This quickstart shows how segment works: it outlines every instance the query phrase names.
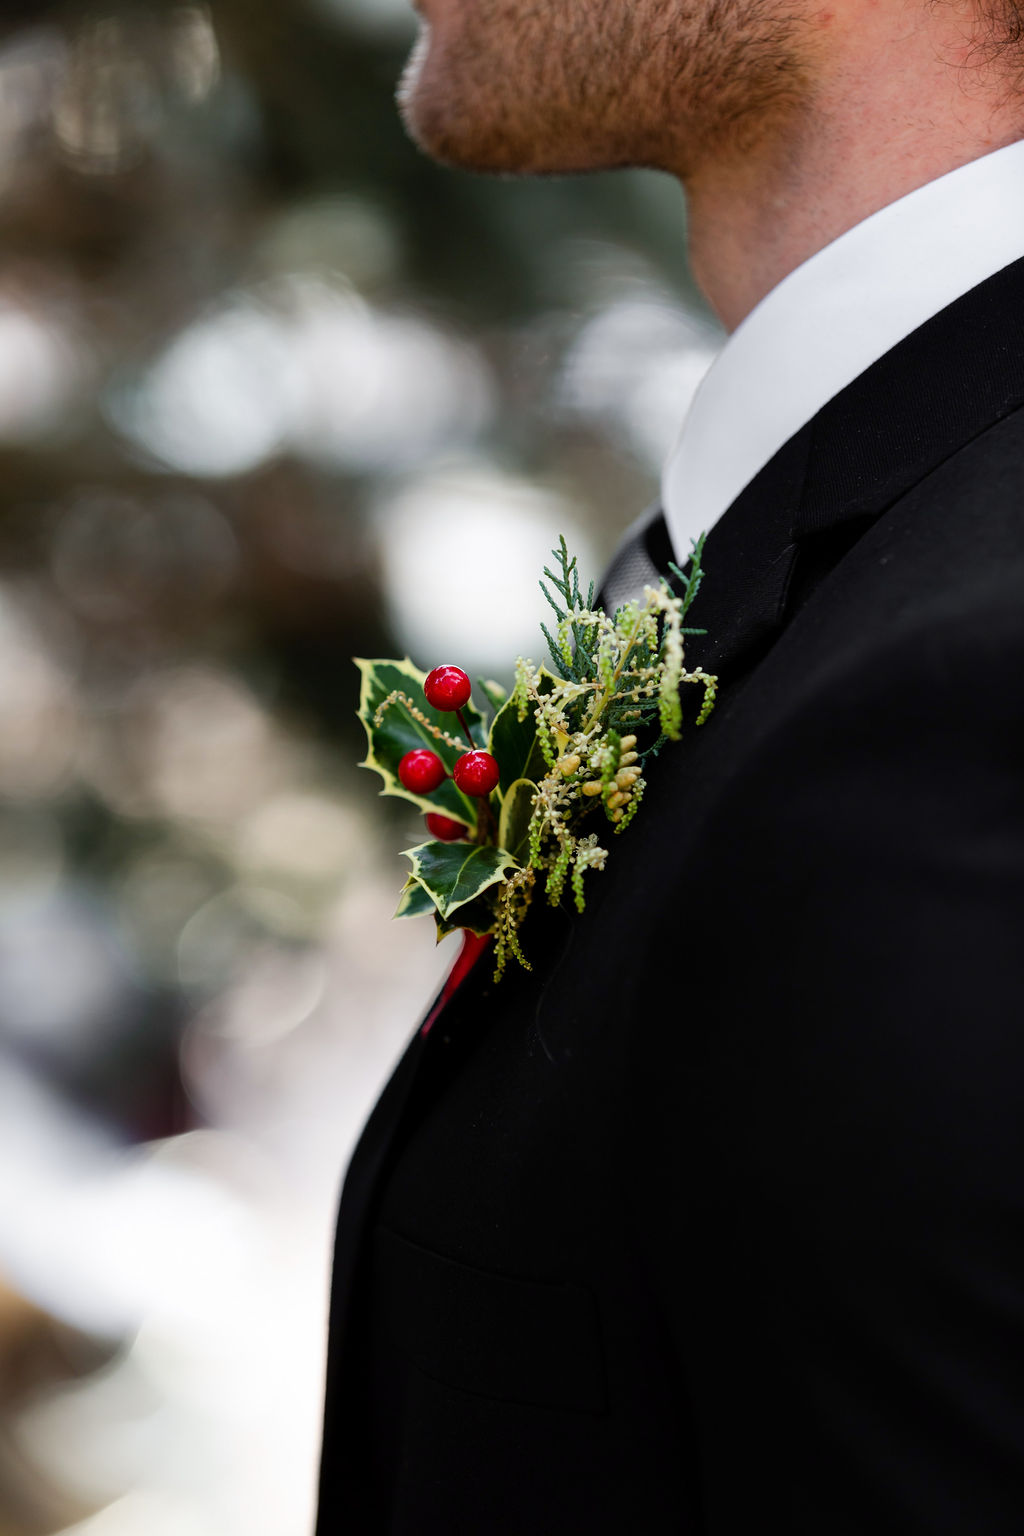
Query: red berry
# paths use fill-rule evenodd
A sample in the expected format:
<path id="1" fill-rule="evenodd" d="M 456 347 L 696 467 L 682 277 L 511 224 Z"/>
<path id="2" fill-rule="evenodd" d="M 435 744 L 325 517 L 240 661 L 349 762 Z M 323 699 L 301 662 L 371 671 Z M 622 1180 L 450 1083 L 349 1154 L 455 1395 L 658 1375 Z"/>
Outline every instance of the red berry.
<path id="1" fill-rule="evenodd" d="M 448 712 L 453 712 L 463 707 L 469 700 L 471 693 L 471 683 L 467 674 L 461 669 L 453 665 L 440 665 L 432 670 L 427 676 L 424 682 L 424 693 L 429 704 L 436 709 Z"/>
<path id="2" fill-rule="evenodd" d="M 427 828 L 435 838 L 445 842 L 458 840 L 467 837 L 468 828 L 462 823 L 439 813 L 427 813 L 425 819 Z"/>
<path id="3" fill-rule="evenodd" d="M 472 797 L 486 797 L 499 784 L 500 770 L 497 762 L 492 755 L 485 751 L 477 749 L 466 753 L 456 761 L 453 771 L 453 777 L 458 788 L 465 794 Z"/>
<path id="4" fill-rule="evenodd" d="M 405 754 L 398 765 L 398 776 L 403 786 L 411 792 L 427 796 L 447 777 L 444 765 L 437 754 L 427 748 L 416 748 Z"/>

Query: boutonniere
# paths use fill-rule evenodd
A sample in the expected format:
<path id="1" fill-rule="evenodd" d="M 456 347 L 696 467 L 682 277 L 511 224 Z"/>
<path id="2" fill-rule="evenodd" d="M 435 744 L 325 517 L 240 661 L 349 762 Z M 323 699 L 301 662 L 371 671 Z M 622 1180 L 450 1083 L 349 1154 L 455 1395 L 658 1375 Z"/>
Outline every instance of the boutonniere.
<path id="1" fill-rule="evenodd" d="M 603 870 L 610 853 L 604 844 L 627 830 L 643 804 L 646 763 L 683 732 L 682 686 L 703 688 L 694 723 L 704 724 L 714 705 L 718 679 L 702 670 L 686 670 L 685 638 L 704 631 L 685 628 L 685 618 L 701 584 L 703 539 L 696 541 L 685 569 L 672 565 L 679 591 L 663 580 L 610 616 L 594 604 L 593 582 L 584 598 L 576 564 L 562 538 L 539 586 L 556 617 L 553 627 L 542 624 L 551 666 L 518 659 L 511 695 L 491 681 L 478 683 L 483 708 L 474 703 L 469 675 L 452 664 L 423 673 L 408 660 L 356 660 L 362 675 L 359 714 L 369 738 L 364 766 L 377 770 L 384 782 L 381 793 L 405 798 L 424 811 L 430 839 L 404 853 L 412 865 L 395 916 L 433 916 L 439 939 L 454 929 L 494 941 L 496 981 L 512 957 L 530 969 L 519 935 L 529 905 L 540 895 L 556 906 L 569 887 L 577 910 L 584 911 L 588 872 Z"/>

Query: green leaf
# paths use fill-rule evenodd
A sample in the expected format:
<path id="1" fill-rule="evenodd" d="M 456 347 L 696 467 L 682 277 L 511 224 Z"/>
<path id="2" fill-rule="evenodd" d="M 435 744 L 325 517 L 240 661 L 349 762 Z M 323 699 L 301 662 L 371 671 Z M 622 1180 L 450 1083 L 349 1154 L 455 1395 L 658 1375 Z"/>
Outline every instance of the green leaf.
<path id="1" fill-rule="evenodd" d="M 499 682 L 477 678 L 477 684 L 495 714 L 502 708 L 508 696 L 507 691 Z"/>
<path id="2" fill-rule="evenodd" d="M 486 934 L 493 930 L 495 917 L 485 898 L 481 897 L 461 906 L 450 921 L 442 918 L 434 908 L 438 943 L 452 932 L 465 929 L 478 935 Z"/>
<path id="3" fill-rule="evenodd" d="M 432 897 L 442 918 L 447 919 L 457 910 L 500 881 L 507 870 L 516 867 L 514 859 L 505 851 L 491 846 L 472 846 L 439 842 L 429 842 L 404 852 L 412 864 L 414 877 Z"/>
<path id="4" fill-rule="evenodd" d="M 494 924 L 494 915 L 484 899 L 479 898 L 459 906 L 457 919 L 447 922 L 439 913 L 434 899 L 415 875 L 410 875 L 404 885 L 395 918 L 431 916 L 435 919 L 437 942 L 439 943 L 452 932 L 466 929 L 480 935 L 490 932 Z"/>
<path id="5" fill-rule="evenodd" d="M 518 720 L 518 707 L 510 701 L 502 707 L 492 722 L 488 749 L 497 761 L 500 769 L 499 792 L 503 798 L 519 779 L 537 780 L 545 775 L 546 765 L 537 737 L 536 724 L 531 710 L 523 721 Z"/>
<path id="6" fill-rule="evenodd" d="M 499 829 L 499 846 L 521 864 L 525 861 L 527 851 L 529 827 L 533 811 L 533 800 L 537 790 L 537 783 L 525 778 L 516 780 L 510 787 L 502 802 Z"/>
<path id="7" fill-rule="evenodd" d="M 399 904 L 394 914 L 395 919 L 431 915 L 437 915 L 436 903 L 433 898 L 414 876 L 409 876 L 403 888 Z"/>
<path id="8" fill-rule="evenodd" d="M 399 700 L 388 707 L 378 727 L 373 722 L 378 707 L 396 690 L 408 696 L 429 722 L 454 736 L 461 734 L 455 714 L 434 710 L 426 701 L 421 688 L 426 674 L 415 668 L 410 660 L 370 660 L 355 658 L 362 677 L 358 713 L 367 733 L 368 751 L 361 765 L 378 771 L 385 784 L 380 793 L 400 797 L 417 805 L 422 811 L 438 811 L 464 823 L 474 832 L 477 826 L 478 804 L 460 793 L 449 778 L 427 797 L 406 790 L 397 777 L 399 760 L 410 750 L 425 746 L 436 752 L 450 773 L 456 760 L 468 749 L 468 744 L 453 746 L 435 737 L 427 726 L 415 719 Z M 486 726 L 479 711 L 470 702 L 462 710 L 477 746 L 486 746 Z"/>

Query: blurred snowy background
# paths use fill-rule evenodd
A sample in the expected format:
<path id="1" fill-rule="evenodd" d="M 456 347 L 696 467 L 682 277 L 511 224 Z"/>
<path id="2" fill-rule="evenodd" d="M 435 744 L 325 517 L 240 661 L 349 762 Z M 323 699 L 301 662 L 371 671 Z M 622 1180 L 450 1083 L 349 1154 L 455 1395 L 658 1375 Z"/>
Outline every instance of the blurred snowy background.
<path id="1" fill-rule="evenodd" d="M 0 39 L 0 1536 L 307 1536 L 313 1512 L 330 1234 L 341 1168 L 374 1095 L 451 957 L 424 925 L 389 923 L 403 876 L 397 850 L 420 838 L 415 818 L 376 798 L 377 779 L 362 771 L 353 654 L 400 654 L 506 677 L 516 652 L 538 653 L 538 568 L 563 531 L 595 575 L 621 530 L 654 496 L 659 465 L 720 339 L 699 306 L 683 264 L 682 201 L 671 183 L 649 175 L 495 184 L 438 170 L 406 143 L 391 98 L 414 28 L 404 0 L 218 0 L 215 4 L 4 1 Z"/>

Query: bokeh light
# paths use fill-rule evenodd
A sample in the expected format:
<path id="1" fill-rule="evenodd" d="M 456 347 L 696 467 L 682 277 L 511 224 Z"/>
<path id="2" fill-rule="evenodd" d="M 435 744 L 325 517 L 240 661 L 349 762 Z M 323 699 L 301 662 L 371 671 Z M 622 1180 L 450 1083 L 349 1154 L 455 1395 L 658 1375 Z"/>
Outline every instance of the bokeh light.
<path id="1" fill-rule="evenodd" d="M 538 579 L 561 533 L 565 535 L 585 574 L 596 572 L 596 559 L 578 513 L 565 495 L 482 462 L 450 465 L 413 480 L 381 507 L 378 524 L 384 589 L 396 635 L 424 669 L 453 658 L 463 666 L 508 678 L 516 656 L 544 644 L 537 627 Z"/>
<path id="2" fill-rule="evenodd" d="M 679 433 L 691 400 L 721 345 L 721 333 L 706 320 L 652 285 L 631 285 L 585 321 L 570 347 L 563 366 L 560 395 L 564 408 L 592 426 L 608 431 L 654 471 L 660 468 Z"/>
<path id="3" fill-rule="evenodd" d="M 124 387 L 111 398 L 111 418 L 134 442 L 173 469 L 199 476 L 235 476 L 289 450 L 357 472 L 401 468 L 459 442 L 471 442 L 491 422 L 495 397 L 487 369 L 475 351 L 417 316 L 381 312 L 339 282 L 294 276 L 251 294 L 234 295 L 225 306 L 191 324 L 153 365 L 136 388 Z"/>

